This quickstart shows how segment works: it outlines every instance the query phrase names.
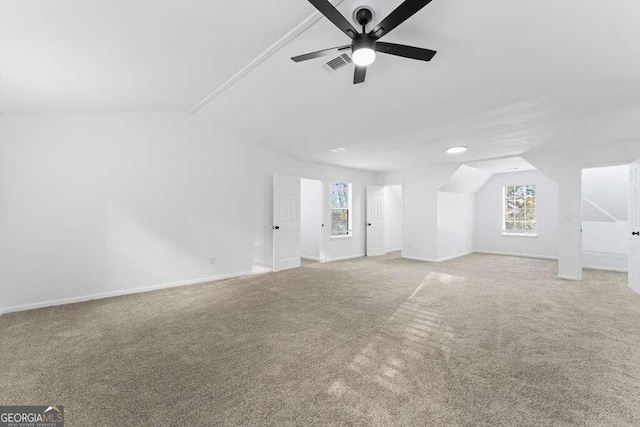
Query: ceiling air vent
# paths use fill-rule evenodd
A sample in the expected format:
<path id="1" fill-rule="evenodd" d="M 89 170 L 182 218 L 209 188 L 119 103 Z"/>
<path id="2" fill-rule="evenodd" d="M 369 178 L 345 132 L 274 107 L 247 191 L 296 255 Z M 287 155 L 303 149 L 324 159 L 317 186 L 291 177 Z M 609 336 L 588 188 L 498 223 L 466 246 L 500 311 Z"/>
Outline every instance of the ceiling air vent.
<path id="1" fill-rule="evenodd" d="M 331 73 L 352 63 L 352 58 L 346 53 L 345 53 L 333 59 L 322 65 L 325 70 Z"/>

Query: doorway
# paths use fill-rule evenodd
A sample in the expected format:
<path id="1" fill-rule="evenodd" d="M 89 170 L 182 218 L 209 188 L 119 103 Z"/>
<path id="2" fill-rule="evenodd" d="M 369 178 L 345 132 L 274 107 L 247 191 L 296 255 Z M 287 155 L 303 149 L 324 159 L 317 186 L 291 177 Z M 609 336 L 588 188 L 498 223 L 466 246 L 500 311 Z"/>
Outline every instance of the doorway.
<path id="1" fill-rule="evenodd" d="M 301 230 L 300 257 L 306 262 L 317 262 L 321 261 L 322 245 L 323 217 L 323 182 L 316 179 L 301 178 L 300 183 L 300 210 Z"/>
<path id="2" fill-rule="evenodd" d="M 403 236 L 403 184 L 389 185 L 384 187 L 384 195 L 385 199 L 384 212 L 385 219 L 384 224 L 385 241 L 384 245 L 385 249 L 385 253 L 398 252 L 402 250 Z"/>
<path id="3" fill-rule="evenodd" d="M 582 255 L 584 268 L 628 272 L 629 244 L 629 166 L 625 165 L 613 166 L 583 169 L 582 174 Z"/>
<path id="4" fill-rule="evenodd" d="M 367 234 L 366 235 L 366 256 L 380 256 L 392 252 L 401 251 L 403 238 L 403 184 L 381 186 L 383 185 L 368 185 L 366 205 L 367 206 L 366 217 Z"/>

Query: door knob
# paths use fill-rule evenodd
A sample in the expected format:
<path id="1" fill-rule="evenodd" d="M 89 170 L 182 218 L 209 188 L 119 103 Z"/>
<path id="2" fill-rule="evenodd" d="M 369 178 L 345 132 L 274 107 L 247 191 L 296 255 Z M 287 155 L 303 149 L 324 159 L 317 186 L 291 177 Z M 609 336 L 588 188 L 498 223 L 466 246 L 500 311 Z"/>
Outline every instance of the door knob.
<path id="1" fill-rule="evenodd" d="M 632 232 L 632 235 L 635 236 L 640 236 L 640 232 Z"/>
<path id="2" fill-rule="evenodd" d="M 366 225 L 370 226 L 373 224 L 369 223 Z"/>
<path id="3" fill-rule="evenodd" d="M 275 230 L 281 229 L 280 228 L 280 227 L 276 225 L 276 226 L 271 227 Z"/>

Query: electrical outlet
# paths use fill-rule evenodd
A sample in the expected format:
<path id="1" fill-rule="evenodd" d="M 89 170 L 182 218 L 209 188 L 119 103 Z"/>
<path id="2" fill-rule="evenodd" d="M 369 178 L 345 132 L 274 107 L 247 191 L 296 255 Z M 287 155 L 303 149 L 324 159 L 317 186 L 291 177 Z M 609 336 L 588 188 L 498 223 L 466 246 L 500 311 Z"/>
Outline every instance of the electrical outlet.
<path id="1" fill-rule="evenodd" d="M 211 257 L 210 259 L 210 263 L 213 265 L 215 265 L 216 261 L 216 258 L 215 257 Z"/>

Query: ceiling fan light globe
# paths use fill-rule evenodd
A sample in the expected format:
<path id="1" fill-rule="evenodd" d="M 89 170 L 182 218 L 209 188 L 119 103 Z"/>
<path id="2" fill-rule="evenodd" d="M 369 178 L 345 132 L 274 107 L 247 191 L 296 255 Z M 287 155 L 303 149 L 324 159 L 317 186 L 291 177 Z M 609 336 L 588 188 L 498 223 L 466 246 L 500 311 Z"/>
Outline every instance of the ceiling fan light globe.
<path id="1" fill-rule="evenodd" d="M 376 52 L 372 49 L 367 47 L 362 47 L 353 51 L 352 56 L 353 62 L 358 66 L 368 66 L 372 64 L 375 60 L 376 56 Z"/>

